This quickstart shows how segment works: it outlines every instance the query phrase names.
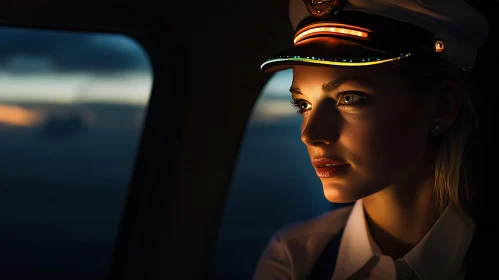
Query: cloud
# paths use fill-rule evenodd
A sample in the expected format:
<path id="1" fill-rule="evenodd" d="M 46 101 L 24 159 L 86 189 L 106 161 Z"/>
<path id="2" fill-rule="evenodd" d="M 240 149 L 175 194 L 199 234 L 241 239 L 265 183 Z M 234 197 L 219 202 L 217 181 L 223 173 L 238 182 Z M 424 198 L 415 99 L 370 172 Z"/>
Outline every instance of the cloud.
<path id="1" fill-rule="evenodd" d="M 251 123 L 256 124 L 271 124 L 289 120 L 297 119 L 296 111 L 293 108 L 288 100 L 279 100 L 265 99 L 261 99 L 256 105 L 256 106 L 251 119 Z"/>
<path id="2" fill-rule="evenodd" d="M 11 126 L 32 126 L 38 124 L 43 120 L 43 116 L 40 112 L 23 108 L 19 106 L 12 106 L 0 104 L 0 124 Z"/>
<path id="3" fill-rule="evenodd" d="M 9 103 L 47 103 L 70 104 L 84 102 L 96 102 L 133 104 L 145 106 L 148 102 L 152 87 L 152 77 L 146 73 L 124 73 L 113 75 L 60 74 L 13 75 L 13 74 L 0 73 L 0 102 Z"/>
<path id="4" fill-rule="evenodd" d="M 0 27 L 0 69 L 13 73 L 49 72 L 115 72 L 150 71 L 151 66 L 147 56 L 141 45 L 125 35 L 115 34 L 104 34 L 83 32 L 55 31 L 6 27 Z"/>

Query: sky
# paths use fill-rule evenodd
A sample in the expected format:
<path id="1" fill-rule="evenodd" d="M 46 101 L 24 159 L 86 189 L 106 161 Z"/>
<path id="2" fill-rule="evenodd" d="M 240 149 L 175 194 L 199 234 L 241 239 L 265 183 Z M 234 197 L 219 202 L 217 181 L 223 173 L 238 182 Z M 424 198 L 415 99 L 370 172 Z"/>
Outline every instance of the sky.
<path id="1" fill-rule="evenodd" d="M 0 102 L 24 102 L 63 103 L 68 104 L 80 101 L 87 102 L 103 102 L 147 105 L 152 86 L 152 73 L 150 61 L 144 49 L 134 40 L 126 36 L 118 34 L 99 34 L 83 32 L 53 31 L 6 27 L 0 27 Z"/>
<path id="2" fill-rule="evenodd" d="M 291 104 L 291 94 L 289 91 L 292 81 L 292 69 L 277 72 L 271 77 L 263 89 L 253 111 L 251 122 L 261 124 L 271 124 L 294 118 L 297 119 L 299 118 L 296 113 L 296 109 Z"/>

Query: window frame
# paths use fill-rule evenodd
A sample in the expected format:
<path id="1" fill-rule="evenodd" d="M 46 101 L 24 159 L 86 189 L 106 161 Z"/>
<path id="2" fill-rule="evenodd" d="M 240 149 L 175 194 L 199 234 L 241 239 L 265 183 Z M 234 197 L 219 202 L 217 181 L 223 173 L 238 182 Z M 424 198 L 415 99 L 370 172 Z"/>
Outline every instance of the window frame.
<path id="1" fill-rule="evenodd" d="M 184 79 L 183 65 L 177 58 L 181 51 L 165 39 L 165 32 L 157 29 L 140 27 L 122 24 L 125 28 L 110 24 L 104 18 L 102 24 L 70 24 L 58 22 L 49 23 L 45 20 L 39 21 L 35 19 L 0 22 L 0 27 L 7 27 L 59 31 L 99 33 L 106 33 L 126 36 L 133 40 L 142 47 L 148 58 L 152 72 L 152 87 L 146 110 L 143 127 L 141 129 L 130 181 L 127 187 L 125 201 L 120 219 L 120 226 L 114 243 L 112 257 L 106 279 L 155 279 L 151 274 L 153 261 L 157 255 L 157 250 L 155 246 L 160 237 L 162 222 L 165 213 L 161 209 L 169 197 L 175 168 L 176 153 L 164 148 L 178 146 L 178 140 L 177 136 L 182 134 L 182 112 L 184 108 L 184 95 L 179 87 L 179 80 Z M 170 102 L 176 103 L 175 107 L 164 110 L 164 105 Z M 173 75 L 163 75 L 166 73 L 176 73 Z M 172 92 L 176 94 L 164 94 Z"/>

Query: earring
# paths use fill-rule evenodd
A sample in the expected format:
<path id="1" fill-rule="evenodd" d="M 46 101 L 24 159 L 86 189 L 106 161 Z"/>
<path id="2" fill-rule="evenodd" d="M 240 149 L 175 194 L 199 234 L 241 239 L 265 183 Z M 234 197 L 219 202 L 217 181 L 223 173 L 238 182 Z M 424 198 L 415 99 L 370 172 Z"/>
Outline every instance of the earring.
<path id="1" fill-rule="evenodd" d="M 432 131 L 432 133 L 435 137 L 436 136 L 440 135 L 441 131 L 441 127 L 439 125 L 435 125 L 435 126 Z"/>

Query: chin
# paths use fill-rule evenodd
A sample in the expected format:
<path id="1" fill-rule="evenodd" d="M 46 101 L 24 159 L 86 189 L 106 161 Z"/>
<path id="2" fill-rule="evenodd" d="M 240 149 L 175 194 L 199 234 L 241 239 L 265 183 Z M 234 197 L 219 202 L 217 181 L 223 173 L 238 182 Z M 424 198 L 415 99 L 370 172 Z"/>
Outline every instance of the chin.
<path id="1" fill-rule="evenodd" d="M 385 188 L 378 188 L 374 185 L 368 184 L 368 185 L 357 182 L 348 184 L 344 182 L 343 183 L 335 182 L 326 182 L 322 181 L 324 195 L 327 200 L 332 203 L 350 203 L 363 198 L 367 197 L 380 191 Z"/>
<path id="2" fill-rule="evenodd" d="M 330 184 L 324 184 L 323 182 L 323 187 L 324 195 L 327 200 L 332 203 L 348 203 L 353 202 L 361 198 L 363 198 L 356 195 L 350 190 L 342 188 L 343 187 L 334 186 Z"/>

